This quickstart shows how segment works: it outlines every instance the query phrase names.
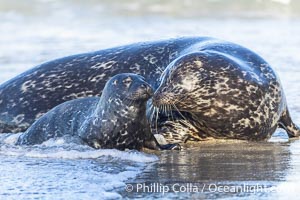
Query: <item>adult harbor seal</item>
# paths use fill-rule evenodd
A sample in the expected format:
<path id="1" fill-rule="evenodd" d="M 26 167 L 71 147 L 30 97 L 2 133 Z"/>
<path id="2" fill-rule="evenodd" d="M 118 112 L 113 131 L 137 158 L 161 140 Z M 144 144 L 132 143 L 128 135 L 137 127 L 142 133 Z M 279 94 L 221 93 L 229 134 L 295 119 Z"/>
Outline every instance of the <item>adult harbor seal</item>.
<path id="1" fill-rule="evenodd" d="M 66 101 L 78 98 L 93 96 L 100 96 L 105 84 L 112 76 L 122 73 L 134 73 L 143 76 L 148 83 L 155 89 L 159 84 L 158 80 L 163 69 L 174 59 L 186 49 L 197 43 L 207 39 L 203 37 L 183 38 L 132 44 L 93 52 L 70 56 L 47 62 L 35 67 L 0 85 L 0 133 L 17 132 L 23 132 L 36 120 L 45 113 L 54 107 Z"/>
<path id="2" fill-rule="evenodd" d="M 170 115 L 159 112 L 155 117 L 151 117 L 154 133 L 163 133 L 169 141 L 184 141 L 188 139 L 200 140 L 207 137 L 219 137 L 260 140 L 268 138 L 278 125 L 286 129 L 290 137 L 299 135 L 299 129 L 290 118 L 282 88 L 278 78 L 266 61 L 251 51 L 237 44 L 206 37 L 188 37 L 154 42 L 140 43 L 113 48 L 90 53 L 75 55 L 48 62 L 34 68 L 1 85 L 0 90 L 0 132 L 17 132 L 26 130 L 37 118 L 55 106 L 65 101 L 81 97 L 100 95 L 106 81 L 115 74 L 127 72 L 136 73 L 145 77 L 146 81 L 155 89 L 159 87 L 154 99 L 154 104 L 158 107 L 168 107 L 173 106 L 173 110 Z M 163 102 L 163 97 L 170 100 L 174 96 L 174 100 L 168 103 Z M 167 66 L 167 69 L 160 80 L 161 73 Z M 183 98 L 184 91 L 189 98 Z M 184 68 L 187 72 L 178 72 Z M 148 114 L 152 110 L 148 108 Z M 186 75 L 185 79 L 181 74 Z M 183 104 L 187 104 L 186 108 Z"/>
<path id="3" fill-rule="evenodd" d="M 24 133 L 20 136 L 17 142 L 18 145 L 28 145 L 39 144 L 51 138 L 61 137 L 66 135 L 77 136 L 90 146 L 97 148 L 115 148 L 120 150 L 129 149 L 141 149 L 143 146 L 151 149 L 172 149 L 179 146 L 175 145 L 160 146 L 150 131 L 150 126 L 146 118 L 146 101 L 150 98 L 153 93 L 152 88 L 144 81 L 143 77 L 133 74 L 123 73 L 125 74 L 119 74 L 113 77 L 107 82 L 100 98 L 98 97 L 89 97 L 68 101 L 55 107 L 40 118 Z"/>
<path id="4" fill-rule="evenodd" d="M 284 128 L 290 137 L 295 137 L 300 136 L 300 130 L 292 121 L 290 117 L 284 93 L 279 79 L 268 63 L 255 53 L 241 46 L 231 43 L 214 40 L 203 43 L 194 48 L 194 52 L 181 56 L 173 61 L 165 70 L 161 78 L 161 82 L 153 97 L 153 103 L 156 107 L 163 108 L 167 108 L 181 113 L 181 117 L 175 121 L 171 121 L 165 118 L 157 120 L 159 123 L 158 128 L 168 141 L 175 142 L 183 141 L 189 138 L 200 140 L 210 137 L 215 138 L 243 139 L 248 140 L 268 140 L 278 127 Z M 164 126 L 163 131 L 159 126 Z M 188 131 L 182 131 L 185 127 Z M 181 124 L 180 128 L 175 129 Z"/>

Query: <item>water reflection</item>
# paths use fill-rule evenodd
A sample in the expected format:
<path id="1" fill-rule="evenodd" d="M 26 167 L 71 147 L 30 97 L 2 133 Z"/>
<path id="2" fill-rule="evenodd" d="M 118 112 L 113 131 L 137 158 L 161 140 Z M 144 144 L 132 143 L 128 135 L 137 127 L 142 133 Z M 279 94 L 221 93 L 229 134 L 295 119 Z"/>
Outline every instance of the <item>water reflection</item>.
<path id="1" fill-rule="evenodd" d="M 283 180 L 285 174 L 284 170 L 289 167 L 290 156 L 289 145 L 288 143 L 279 143 L 261 142 L 257 143 L 253 142 L 231 141 L 217 141 L 213 142 L 206 142 L 202 144 L 185 150 L 181 152 L 163 152 L 160 163 L 156 165 L 157 175 L 156 180 L 165 180 L 177 182 L 188 181 L 194 182 L 205 181 L 276 181 Z"/>
<path id="2" fill-rule="evenodd" d="M 275 138 L 273 142 L 256 142 L 220 140 L 216 141 L 202 142 L 200 145 L 190 144 L 187 149 L 179 152 L 173 151 L 174 152 L 166 151 L 162 152 L 160 156 L 160 162 L 148 167 L 143 174 L 140 174 L 137 179 L 132 182 L 136 183 L 142 183 L 146 182 L 146 184 L 159 183 L 170 186 L 176 183 L 184 184 L 189 183 L 200 186 L 206 184 L 205 190 L 201 193 L 190 192 L 188 193 L 169 193 L 163 195 L 172 198 L 173 195 L 178 195 L 184 197 L 206 198 L 227 197 L 252 196 L 270 198 L 277 194 L 277 189 L 279 192 L 279 186 L 282 187 L 279 183 L 285 182 L 290 173 L 295 161 L 291 164 L 291 159 L 297 159 L 300 166 L 299 158 L 295 158 L 290 148 L 298 148 L 300 153 L 299 143 L 297 146 L 298 140 L 282 142 L 282 137 L 279 141 Z M 226 186 L 244 186 L 242 185 L 252 186 L 259 185 L 269 190 L 265 190 L 254 193 L 250 192 L 239 192 L 223 193 L 211 192 L 207 186 L 211 184 Z M 141 197 L 146 196 L 161 197 L 161 193 L 150 193 L 145 194 L 141 193 L 123 193 L 123 195 L 134 197 Z"/>

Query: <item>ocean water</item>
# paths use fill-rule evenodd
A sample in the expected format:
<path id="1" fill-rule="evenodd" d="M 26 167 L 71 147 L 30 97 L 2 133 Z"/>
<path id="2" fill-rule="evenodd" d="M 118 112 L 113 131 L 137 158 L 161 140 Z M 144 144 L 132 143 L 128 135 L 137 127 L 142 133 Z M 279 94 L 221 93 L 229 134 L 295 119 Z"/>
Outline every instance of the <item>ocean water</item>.
<path id="1" fill-rule="evenodd" d="M 278 130 L 272 139 L 267 142 L 221 141 L 205 142 L 191 145 L 179 152 L 150 152 L 144 153 L 135 151 L 99 150 L 67 142 L 63 139 L 51 140 L 33 147 L 16 147 L 14 143 L 18 135 L 4 134 L 0 136 L 0 199 L 83 199 L 156 198 L 173 199 L 177 198 L 212 199 L 216 198 L 231 199 L 238 198 L 251 199 L 255 198 L 268 199 L 294 199 L 298 197 L 297 189 L 300 184 L 300 140 L 289 141 L 283 130 Z M 141 41 L 163 39 L 182 36 L 211 36 L 241 44 L 257 52 L 271 64 L 281 79 L 294 122 L 300 124 L 300 18 L 300 2 L 296 0 L 247 0 L 243 1 L 231 0 L 207 0 L 203 1 L 187 0 L 153 1 L 139 0 L 92 0 L 88 1 L 78 0 L 29 0 L 25 1 L 13 0 L 0 0 L 0 84 L 24 71 L 40 63 L 68 55 L 95 50 Z M 224 191 L 225 186 L 231 188 L 231 191 Z"/>

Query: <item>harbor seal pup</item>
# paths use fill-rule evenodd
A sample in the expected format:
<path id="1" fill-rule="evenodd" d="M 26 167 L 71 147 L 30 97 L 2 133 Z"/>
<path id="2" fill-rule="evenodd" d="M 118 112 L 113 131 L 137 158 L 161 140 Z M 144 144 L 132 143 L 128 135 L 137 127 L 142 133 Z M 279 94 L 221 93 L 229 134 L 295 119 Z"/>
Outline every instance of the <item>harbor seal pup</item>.
<path id="1" fill-rule="evenodd" d="M 237 139 L 250 140 L 268 140 L 279 126 L 287 131 L 289 137 L 298 137 L 300 134 L 300 130 L 291 120 L 282 86 L 278 77 L 271 67 L 266 61 L 256 54 L 248 49 L 232 43 L 214 40 L 199 46 L 197 51 L 182 56 L 174 60 L 165 70 L 161 78 L 161 82 L 153 97 L 153 103 L 156 107 L 163 108 L 167 108 L 181 114 L 181 119 L 177 118 L 177 122 L 163 119 L 158 119 L 159 125 L 164 126 L 164 130 L 158 128 L 169 142 L 182 142 L 189 138 L 196 140 L 201 140 L 209 138 Z M 182 131 L 184 127 L 189 130 Z M 178 124 L 182 125 L 178 130 Z"/>
<path id="2" fill-rule="evenodd" d="M 146 83 L 143 77 L 133 74 L 126 73 L 119 74 L 111 78 L 106 84 L 101 97 L 89 97 L 68 101 L 55 107 L 40 118 L 24 133 L 18 138 L 17 145 L 30 145 L 39 144 L 51 138 L 61 137 L 66 135 L 77 136 L 91 147 L 97 148 L 115 148 L 120 150 L 131 149 L 140 149 L 144 147 L 152 149 L 172 149 L 177 145 L 160 146 L 156 141 L 154 137 L 151 133 L 149 124 L 146 118 L 146 101 L 150 98 L 153 93 L 151 86 Z"/>

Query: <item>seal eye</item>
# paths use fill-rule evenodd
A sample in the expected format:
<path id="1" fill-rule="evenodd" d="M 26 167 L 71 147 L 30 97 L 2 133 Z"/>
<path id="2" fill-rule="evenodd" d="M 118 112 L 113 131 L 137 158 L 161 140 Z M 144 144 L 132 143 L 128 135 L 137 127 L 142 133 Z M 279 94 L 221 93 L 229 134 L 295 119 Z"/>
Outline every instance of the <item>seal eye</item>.
<path id="1" fill-rule="evenodd" d="M 132 79 L 129 77 L 128 77 L 124 79 L 123 82 L 127 87 L 132 83 Z"/>
<path id="2" fill-rule="evenodd" d="M 113 85 L 117 85 L 117 80 L 114 80 L 113 83 Z"/>

